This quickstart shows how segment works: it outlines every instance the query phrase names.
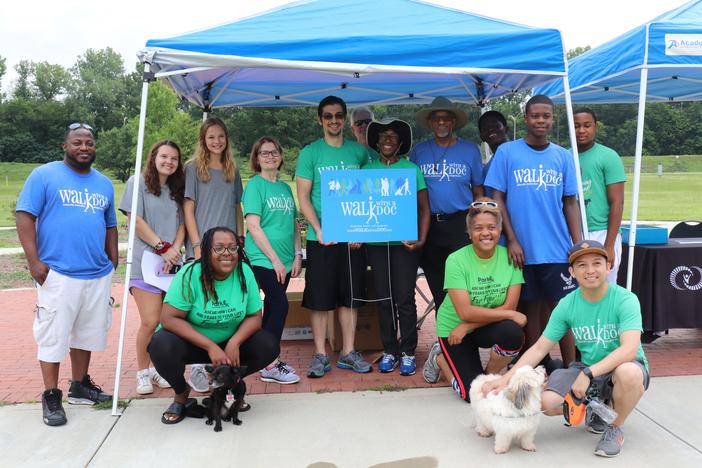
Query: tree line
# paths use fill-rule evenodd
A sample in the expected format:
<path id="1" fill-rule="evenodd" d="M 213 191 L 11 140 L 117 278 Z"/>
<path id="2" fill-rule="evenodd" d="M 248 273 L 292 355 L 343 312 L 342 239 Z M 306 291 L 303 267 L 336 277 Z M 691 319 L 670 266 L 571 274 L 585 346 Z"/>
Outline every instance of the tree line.
<path id="1" fill-rule="evenodd" d="M 122 57 L 110 47 L 101 50 L 87 49 L 70 68 L 47 62 L 20 61 L 14 68 L 17 76 L 6 95 L 0 94 L 0 161 L 42 163 L 62 158 L 60 147 L 67 124 L 73 122 L 87 122 L 96 130 L 98 150 L 96 165 L 122 181 L 129 177 L 135 159 L 142 72 L 140 64 L 133 72 L 126 72 Z M 235 155 L 243 165 L 254 141 L 262 135 L 276 136 L 284 147 L 287 164 L 284 169 L 291 175 L 299 149 L 321 135 L 316 119 L 316 109 L 308 107 L 290 108 L 239 108 L 217 109 L 211 114 L 223 118 L 228 125 Z M 658 103 L 647 105 L 644 154 L 656 155 L 702 154 L 702 102 Z M 193 152 L 203 111 L 181 100 L 164 84 L 157 82 L 150 84 L 145 139 L 145 151 L 157 140 L 165 138 L 178 142 L 187 158 Z M 592 105 L 600 120 L 599 141 L 625 155 L 633 155 L 636 129 L 637 106 L 623 105 Z M 509 136 L 524 137 L 523 104 L 529 96 L 526 91 L 489 102 L 489 106 L 507 116 Z M 428 131 L 416 125 L 414 115 L 422 106 L 385 106 L 371 106 L 377 118 L 392 116 L 406 120 L 412 125 L 415 141 L 430 137 Z M 557 106 L 552 136 L 554 141 L 566 147 L 570 146 L 565 108 Z M 470 116 L 470 123 L 457 133 L 465 138 L 479 143 L 476 123 L 482 109 L 475 105 L 459 104 Z M 6 60 L 0 56 L 0 84 L 6 72 Z M 586 51 L 587 47 L 571 50 L 570 57 Z"/>

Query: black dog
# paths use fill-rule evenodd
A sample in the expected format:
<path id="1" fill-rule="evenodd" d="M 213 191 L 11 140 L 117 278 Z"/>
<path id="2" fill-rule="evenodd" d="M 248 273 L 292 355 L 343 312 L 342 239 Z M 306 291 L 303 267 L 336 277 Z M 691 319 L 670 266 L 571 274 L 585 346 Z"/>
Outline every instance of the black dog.
<path id="1" fill-rule="evenodd" d="M 246 390 L 246 385 L 242 377 L 246 371 L 246 366 L 240 366 L 220 365 L 218 366 L 206 365 L 204 369 L 212 375 L 212 379 L 211 384 L 216 387 L 212 390 L 206 423 L 208 425 L 212 425 L 215 420 L 214 432 L 218 432 L 222 430 L 221 420 L 227 421 L 232 420 L 233 424 L 237 425 L 241 425 L 242 421 L 238 418 L 238 414 L 245 396 Z M 227 395 L 230 391 L 233 393 L 235 401 L 228 409 L 226 405 Z"/>

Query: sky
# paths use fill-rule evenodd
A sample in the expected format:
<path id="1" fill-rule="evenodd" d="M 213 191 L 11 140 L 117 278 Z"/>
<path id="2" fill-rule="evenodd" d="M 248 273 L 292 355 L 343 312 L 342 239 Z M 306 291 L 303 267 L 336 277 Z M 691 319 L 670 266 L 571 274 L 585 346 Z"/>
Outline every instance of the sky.
<path id="1" fill-rule="evenodd" d="M 110 46 L 123 56 L 126 71 L 133 71 L 137 59 L 135 53 L 143 47 L 147 39 L 168 37 L 225 23 L 272 9 L 289 2 L 288 0 L 210 0 L 199 2 L 176 0 L 135 0 L 80 2 L 64 2 L 53 0 L 35 0 L 28 3 L 21 1 L 4 1 L 0 18 L 0 56 L 6 58 L 7 72 L 2 82 L 2 90 L 8 91 L 16 77 L 14 66 L 22 59 L 38 62 L 45 61 L 69 67 L 89 48 L 99 49 Z M 451 7 L 530 26 L 556 28 L 562 31 L 566 49 L 589 45 L 595 47 L 667 11 L 684 4 L 686 0 L 540 0 L 532 2 L 521 0 L 476 1 L 472 0 L 431 0 L 430 3 Z"/>

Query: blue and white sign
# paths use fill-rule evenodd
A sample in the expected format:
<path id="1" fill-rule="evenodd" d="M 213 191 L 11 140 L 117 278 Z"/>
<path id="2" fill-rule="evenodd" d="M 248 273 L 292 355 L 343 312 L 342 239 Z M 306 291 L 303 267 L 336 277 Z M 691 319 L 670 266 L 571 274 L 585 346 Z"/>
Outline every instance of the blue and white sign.
<path id="1" fill-rule="evenodd" d="M 416 240 L 418 236 L 417 227 L 416 171 L 412 169 L 370 169 L 368 170 L 326 170 L 321 173 L 322 191 L 321 195 L 322 209 L 322 236 L 325 241 L 350 242 L 374 242 Z"/>

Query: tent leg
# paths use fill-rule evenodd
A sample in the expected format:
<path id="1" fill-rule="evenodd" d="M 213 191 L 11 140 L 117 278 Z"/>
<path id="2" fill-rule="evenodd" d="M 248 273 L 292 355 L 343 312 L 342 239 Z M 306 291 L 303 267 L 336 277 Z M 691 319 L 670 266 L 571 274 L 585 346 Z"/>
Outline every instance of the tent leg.
<path id="1" fill-rule="evenodd" d="M 135 230 L 136 222 L 133 216 L 129 225 L 128 236 L 128 247 L 127 254 L 123 296 L 121 306 L 121 316 L 116 368 L 115 373 L 114 392 L 112 408 L 112 416 L 120 416 L 121 413 L 118 408 L 120 380 L 126 320 L 127 307 L 129 295 L 129 290 L 128 286 L 132 268 L 133 248 L 135 237 Z M 134 179 L 130 212 L 135 213 L 137 212 L 139 189 L 139 182 L 141 175 L 142 155 L 143 149 L 149 80 L 145 79 L 142 86 L 142 92 L 139 121 L 137 146 L 135 162 Z M 145 77 L 150 71 L 150 64 L 145 62 L 144 71 Z"/>
<path id="2" fill-rule="evenodd" d="M 647 86 L 648 69 L 645 67 L 641 69 L 639 98 L 637 128 L 635 148 L 634 174 L 632 192 L 632 207 L 630 223 L 629 248 L 627 270 L 627 278 L 626 287 L 630 292 L 632 287 L 634 256 L 634 250 L 636 242 L 636 232 L 638 209 L 642 152 L 644 129 L 645 110 L 646 106 Z"/>
<path id="3" fill-rule="evenodd" d="M 572 151 L 574 158 L 575 169 L 578 189 L 578 197 L 581 216 L 581 225 L 583 237 L 589 232 L 587 223 L 586 210 L 583 189 L 582 179 L 579 159 L 579 155 L 575 133 L 574 124 L 574 118 L 570 90 L 568 77 L 563 75 L 563 82 L 565 102 L 568 124 L 568 128 Z"/>

